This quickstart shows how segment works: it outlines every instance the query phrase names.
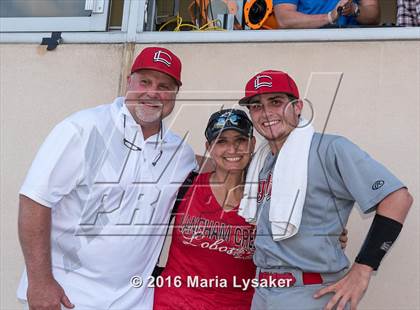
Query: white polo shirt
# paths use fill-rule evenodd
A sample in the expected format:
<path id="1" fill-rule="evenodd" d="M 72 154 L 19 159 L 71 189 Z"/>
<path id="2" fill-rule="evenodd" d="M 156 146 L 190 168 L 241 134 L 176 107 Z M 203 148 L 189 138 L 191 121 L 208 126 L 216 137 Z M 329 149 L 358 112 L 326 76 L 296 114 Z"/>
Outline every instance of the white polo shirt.
<path id="1" fill-rule="evenodd" d="M 71 302 L 79 309 L 151 309 L 153 304 L 153 290 L 147 287 L 147 277 L 151 275 L 160 253 L 167 227 L 169 216 L 179 187 L 190 171 L 196 167 L 194 152 L 184 139 L 164 128 L 162 136 L 158 134 L 144 140 L 140 126 L 136 124 L 124 103 L 124 98 L 120 97 L 111 104 L 81 111 L 70 116 L 55 127 L 42 145 L 32 164 L 20 193 L 43 205 L 52 209 L 52 229 L 51 233 L 52 267 L 55 279 L 62 285 Z M 19 299 L 26 300 L 27 282 L 26 270 L 22 277 L 17 293 Z M 146 284 L 135 289 L 129 281 L 134 276 L 141 276 Z M 124 136 L 142 150 L 131 151 L 123 142 Z"/>

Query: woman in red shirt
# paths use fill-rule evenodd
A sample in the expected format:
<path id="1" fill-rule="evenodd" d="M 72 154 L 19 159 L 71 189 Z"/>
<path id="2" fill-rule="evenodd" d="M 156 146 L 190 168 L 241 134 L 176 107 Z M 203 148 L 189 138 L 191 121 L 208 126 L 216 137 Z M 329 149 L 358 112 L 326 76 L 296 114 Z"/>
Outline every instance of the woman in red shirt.
<path id="1" fill-rule="evenodd" d="M 246 168 L 250 161 L 255 145 L 252 123 L 244 111 L 232 109 L 215 112 L 210 118 L 206 130 L 206 148 L 216 165 L 215 172 L 199 174 L 187 192 L 177 211 L 168 261 L 160 279 L 155 281 L 155 290 L 154 309 L 250 309 L 253 291 L 249 281 L 255 277 L 255 267 L 252 260 L 254 249 L 254 226 L 247 223 L 236 213 L 243 194 L 243 186 Z"/>

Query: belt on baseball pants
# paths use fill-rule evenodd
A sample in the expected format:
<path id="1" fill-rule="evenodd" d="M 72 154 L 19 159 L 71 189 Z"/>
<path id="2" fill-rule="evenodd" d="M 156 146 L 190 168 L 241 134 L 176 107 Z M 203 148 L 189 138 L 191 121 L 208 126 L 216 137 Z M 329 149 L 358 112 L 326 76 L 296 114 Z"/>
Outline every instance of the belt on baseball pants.
<path id="1" fill-rule="evenodd" d="M 301 270 L 296 268 L 284 267 L 272 269 L 263 269 L 257 266 L 257 277 L 260 283 L 263 279 L 270 287 L 287 287 L 300 286 L 329 283 L 338 281 L 340 279 L 346 274 L 346 269 L 335 273 L 324 273 L 304 272 Z"/>
<path id="2" fill-rule="evenodd" d="M 281 273 L 265 272 L 260 272 L 258 277 L 260 281 L 264 279 L 274 284 L 274 286 L 291 287 L 295 285 L 296 281 L 296 277 L 290 272 Z M 303 286 L 304 285 L 322 284 L 323 282 L 322 278 L 320 273 L 301 272 Z"/>

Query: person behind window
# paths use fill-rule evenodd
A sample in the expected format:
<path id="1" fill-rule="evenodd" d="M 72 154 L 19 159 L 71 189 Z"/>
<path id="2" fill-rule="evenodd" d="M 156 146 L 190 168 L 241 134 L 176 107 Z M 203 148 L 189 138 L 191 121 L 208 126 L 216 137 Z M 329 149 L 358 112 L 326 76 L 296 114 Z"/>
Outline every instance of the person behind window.
<path id="1" fill-rule="evenodd" d="M 378 0 L 328 0 L 324 1 L 318 0 L 273 0 L 274 9 L 274 13 L 278 22 L 279 28 L 319 28 L 327 26 L 344 26 L 367 25 L 377 25 L 380 20 L 380 9 Z"/>
<path id="2" fill-rule="evenodd" d="M 397 0 L 397 25 L 405 27 L 420 27 L 420 0 Z"/>

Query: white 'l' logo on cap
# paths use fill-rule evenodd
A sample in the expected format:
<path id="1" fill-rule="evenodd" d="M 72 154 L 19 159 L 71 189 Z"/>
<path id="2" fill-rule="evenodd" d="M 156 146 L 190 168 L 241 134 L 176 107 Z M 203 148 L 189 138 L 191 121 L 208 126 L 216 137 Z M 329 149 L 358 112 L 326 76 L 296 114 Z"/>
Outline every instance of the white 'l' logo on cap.
<path id="1" fill-rule="evenodd" d="M 160 51 L 155 52 L 153 59 L 154 62 L 161 62 L 165 64 L 166 66 L 170 67 L 172 63 L 172 59 L 170 55 L 167 53 L 163 51 L 159 50 Z"/>
<path id="2" fill-rule="evenodd" d="M 272 77 L 267 75 L 259 75 L 255 78 L 254 85 L 255 90 L 259 89 L 259 88 L 264 86 L 267 87 L 271 88 L 272 86 Z"/>

